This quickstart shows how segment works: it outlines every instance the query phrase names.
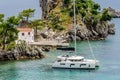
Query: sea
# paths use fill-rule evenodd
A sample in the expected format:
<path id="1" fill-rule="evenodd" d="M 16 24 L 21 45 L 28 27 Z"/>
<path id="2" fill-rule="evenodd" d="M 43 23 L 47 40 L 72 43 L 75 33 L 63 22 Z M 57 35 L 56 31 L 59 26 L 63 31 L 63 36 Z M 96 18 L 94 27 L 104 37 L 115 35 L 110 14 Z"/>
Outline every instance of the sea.
<path id="1" fill-rule="evenodd" d="M 114 35 L 110 35 L 104 40 L 94 41 L 90 41 L 91 46 L 93 50 L 95 56 L 100 62 L 100 67 L 96 70 L 83 70 L 57 69 L 52 69 L 52 64 L 56 59 L 57 56 L 60 55 L 68 54 L 73 55 L 74 53 L 67 52 L 61 51 L 52 51 L 45 53 L 45 58 L 43 59 L 34 60 L 16 61 L 12 61 L 0 62 L 0 80 L 120 80 L 120 42 L 120 19 L 118 18 L 111 20 L 112 23 L 115 23 L 116 30 L 116 34 Z M 87 41 L 79 41 L 81 42 L 77 42 L 77 55 L 80 55 L 85 57 L 86 58 L 92 58 L 89 46 Z M 108 6 L 115 8 L 116 10 L 120 10 L 119 4 L 120 6 L 120 0 L 93 0 L 96 2 L 100 4 L 102 8 L 106 7 L 110 7 Z M 32 0 L 29 0 L 30 5 Z M 17 0 L 17 1 L 22 2 L 21 0 Z M 71 43 L 71 46 L 73 46 L 73 43 Z M 0 0 L 1 1 L 3 0 Z M 22 5 L 21 6 L 22 8 Z"/>

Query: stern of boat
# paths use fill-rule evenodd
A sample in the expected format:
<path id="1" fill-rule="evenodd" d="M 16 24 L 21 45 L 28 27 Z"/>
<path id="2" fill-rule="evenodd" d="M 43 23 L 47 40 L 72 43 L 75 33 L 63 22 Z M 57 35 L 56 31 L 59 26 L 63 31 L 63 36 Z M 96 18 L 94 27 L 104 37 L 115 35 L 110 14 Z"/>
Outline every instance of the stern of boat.
<path id="1" fill-rule="evenodd" d="M 95 67 L 99 67 L 100 65 L 99 61 L 97 60 L 95 60 Z"/>

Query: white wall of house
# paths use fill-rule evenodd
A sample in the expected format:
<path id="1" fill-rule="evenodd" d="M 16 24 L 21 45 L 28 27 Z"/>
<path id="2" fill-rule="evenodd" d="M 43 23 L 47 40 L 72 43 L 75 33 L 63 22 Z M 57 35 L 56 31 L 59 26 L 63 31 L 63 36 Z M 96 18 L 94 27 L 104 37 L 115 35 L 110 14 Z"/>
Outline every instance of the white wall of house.
<path id="1" fill-rule="evenodd" d="M 27 42 L 34 42 L 34 30 L 33 28 L 31 32 L 27 31 L 22 32 L 21 30 L 18 34 L 18 40 L 23 40 Z"/>

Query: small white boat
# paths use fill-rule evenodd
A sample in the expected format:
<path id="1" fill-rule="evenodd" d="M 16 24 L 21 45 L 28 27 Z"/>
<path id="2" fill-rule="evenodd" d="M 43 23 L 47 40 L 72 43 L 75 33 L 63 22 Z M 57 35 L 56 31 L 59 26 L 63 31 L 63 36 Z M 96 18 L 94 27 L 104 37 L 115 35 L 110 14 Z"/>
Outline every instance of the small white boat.
<path id="1" fill-rule="evenodd" d="M 57 68 L 68 69 L 97 69 L 95 68 L 99 67 L 99 61 L 95 60 L 88 59 L 84 59 L 84 57 L 80 56 L 74 56 L 62 55 L 64 56 L 60 56 L 56 57 L 59 59 L 52 65 L 53 68 Z"/>

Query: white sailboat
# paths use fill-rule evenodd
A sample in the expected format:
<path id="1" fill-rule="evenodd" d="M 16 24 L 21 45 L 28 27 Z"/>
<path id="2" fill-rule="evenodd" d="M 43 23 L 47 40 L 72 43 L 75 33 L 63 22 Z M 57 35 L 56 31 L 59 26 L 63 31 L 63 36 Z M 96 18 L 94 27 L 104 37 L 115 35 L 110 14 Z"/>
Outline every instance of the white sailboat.
<path id="1" fill-rule="evenodd" d="M 76 56 L 78 55 L 73 56 L 65 55 L 61 55 L 57 57 L 58 60 L 53 63 L 52 68 L 56 68 L 69 69 L 96 69 L 96 67 L 99 67 L 99 61 L 95 59 L 86 59 L 82 56 Z M 74 23 L 75 37 L 75 55 L 76 53 L 76 20 L 75 15 L 76 17 L 75 12 L 76 12 L 75 9 L 75 0 L 74 1 Z M 92 53 L 92 48 L 91 51 Z M 90 44 L 89 45 L 90 47 Z"/>

